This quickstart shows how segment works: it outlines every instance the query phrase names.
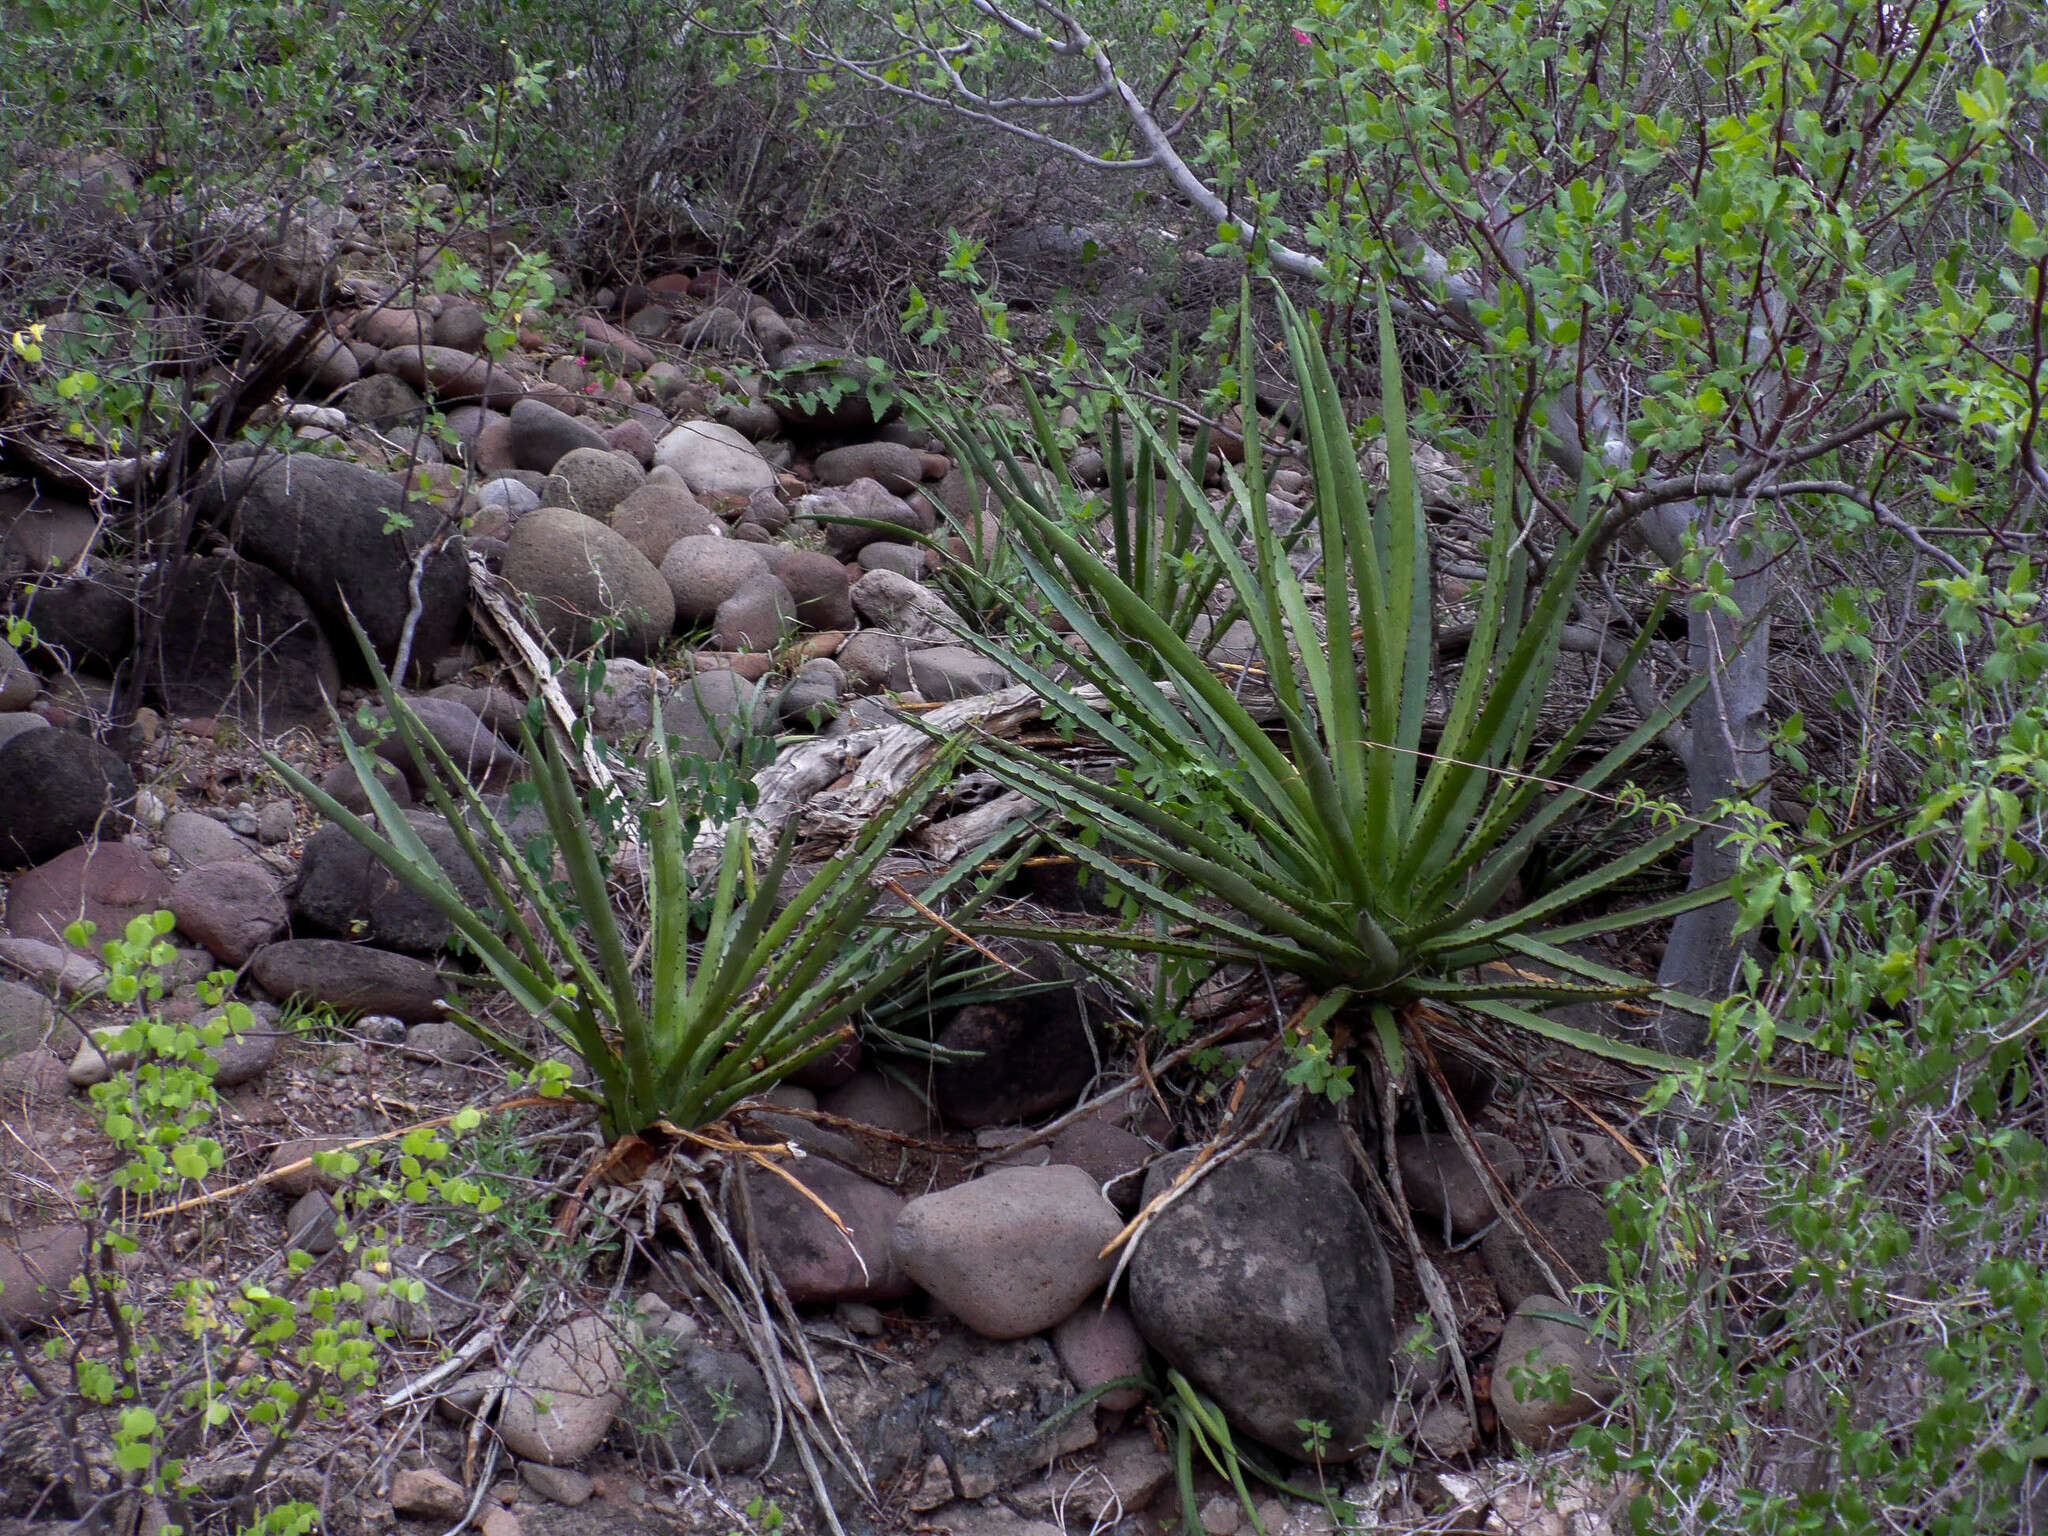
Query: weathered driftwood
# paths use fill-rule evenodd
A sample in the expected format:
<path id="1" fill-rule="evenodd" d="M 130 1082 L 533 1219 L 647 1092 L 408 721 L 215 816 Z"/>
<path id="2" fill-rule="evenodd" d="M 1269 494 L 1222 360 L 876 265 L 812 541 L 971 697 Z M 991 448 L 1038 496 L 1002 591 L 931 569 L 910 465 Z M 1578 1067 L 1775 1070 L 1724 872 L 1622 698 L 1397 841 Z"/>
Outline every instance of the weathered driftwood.
<path id="1" fill-rule="evenodd" d="M 538 692 L 561 731 L 565 742 L 577 743 L 577 711 L 562 686 L 554 662 L 538 638 L 523 623 L 506 588 L 490 570 L 482 552 L 472 547 L 466 552 L 471 578 L 472 613 L 480 608 L 531 677 L 534 690 Z M 615 794 L 618 784 L 597 748 L 594 735 L 586 734 L 580 752 L 581 764 L 594 783 Z"/>
<path id="2" fill-rule="evenodd" d="M 882 814 L 933 758 L 942 740 L 965 730 L 1010 737 L 1040 718 L 1042 701 L 1029 687 L 1019 686 L 947 703 L 924 713 L 920 719 L 792 745 L 756 777 L 758 797 L 755 807 L 729 822 L 705 825 L 692 852 L 693 865 L 714 868 L 729 828 L 744 826 L 759 853 L 769 854 L 793 817 L 801 838 L 849 843 L 873 817 Z"/>
<path id="3" fill-rule="evenodd" d="M 915 839 L 940 865 L 949 865 L 980 845 L 1002 828 L 1033 813 L 1037 808 L 1036 802 L 1022 793 L 1007 792 L 960 814 L 931 822 L 915 835 Z"/>

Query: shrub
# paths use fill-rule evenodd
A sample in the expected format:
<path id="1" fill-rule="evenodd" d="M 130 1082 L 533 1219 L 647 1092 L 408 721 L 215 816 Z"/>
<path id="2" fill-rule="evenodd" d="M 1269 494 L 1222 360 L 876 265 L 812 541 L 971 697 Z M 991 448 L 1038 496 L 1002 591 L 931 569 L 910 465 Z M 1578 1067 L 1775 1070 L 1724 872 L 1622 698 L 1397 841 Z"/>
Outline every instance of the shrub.
<path id="1" fill-rule="evenodd" d="M 1619 776 L 1705 684 L 1695 679 L 1585 767 L 1576 758 L 1590 730 L 1605 719 L 1656 627 L 1660 603 L 1590 702 L 1546 745 L 1537 745 L 1538 716 L 1578 575 L 1603 526 L 1582 492 L 1573 512 L 1578 529 L 1533 575 L 1505 458 L 1496 477 L 1491 539 L 1471 642 L 1434 747 L 1425 747 L 1434 637 L 1425 530 L 1402 408 L 1402 386 L 1384 305 L 1382 361 L 1389 471 L 1386 495 L 1370 495 L 1322 348 L 1283 293 L 1277 298 L 1304 407 L 1324 593 L 1320 616 L 1282 549 L 1270 515 L 1259 435 L 1248 411 L 1243 474 L 1229 474 L 1230 511 L 1220 514 L 1122 389 L 1111 386 L 1226 572 L 1231 601 L 1254 633 L 1280 740 L 1118 568 L 1050 505 L 978 424 L 936 411 L 953 449 L 1002 495 L 1007 516 L 1029 532 L 1021 559 L 1035 592 L 1072 627 L 1070 639 L 1017 603 L 1014 618 L 1053 664 L 996 641 L 976 640 L 1043 693 L 1071 726 L 1102 739 L 1126 761 L 1116 784 L 1104 784 L 1043 752 L 991 740 L 975 756 L 999 779 L 1064 814 L 1076 829 L 1052 837 L 1138 912 L 1176 924 L 1177 940 L 1131 933 L 1113 942 L 1190 954 L 1207 962 L 1262 961 L 1311 980 L 1325 995 L 1301 1026 L 1298 1080 L 1340 1091 L 1349 1072 L 1333 1063 L 1324 1027 L 1347 1005 L 1368 1006 L 1382 1041 L 1398 1058 L 1400 1018 L 1427 1019 L 1425 1004 L 1456 1007 L 1523 1031 L 1648 1064 L 1666 1058 L 1547 1019 L 1532 1007 L 1650 990 L 1567 949 L 1577 940 L 1656 920 L 1721 896 L 1718 887 L 1568 922 L 1562 919 L 1668 854 L 1693 832 L 1685 818 L 1635 810 L 1636 844 L 1539 896 L 1506 900 L 1539 839 L 1571 813 L 1599 801 L 1631 806 Z M 1247 290 L 1239 357 L 1255 356 Z M 1702 1007 L 1674 994 L 1657 993 L 1667 1005 Z M 1530 961 L 1564 979 L 1531 977 Z"/>
<path id="2" fill-rule="evenodd" d="M 955 762 L 947 752 L 907 788 L 889 814 L 870 820 L 853 843 L 790 894 L 782 890 L 795 851 L 792 826 L 762 868 L 745 831 L 729 826 L 709 889 L 701 941 L 695 941 L 689 853 L 704 818 L 689 781 L 679 777 L 657 706 L 644 796 L 598 787 L 587 811 L 554 740 L 524 727 L 525 752 L 567 888 L 558 887 L 530 865 L 508 831 L 379 669 L 376 677 L 398 739 L 421 767 L 429 794 L 491 894 L 488 910 L 470 907 L 380 784 L 364 747 L 344 737 L 344 746 L 375 811 L 375 824 L 351 813 L 290 764 L 268 754 L 270 765 L 443 916 L 514 999 L 589 1068 L 607 1132 L 617 1137 L 665 1121 L 689 1130 L 705 1125 L 839 1043 L 865 1008 L 924 965 L 949 934 L 934 923 L 908 936 L 872 919 L 878 896 L 869 879 Z M 636 939 L 614 898 L 601 850 L 607 828 L 637 829 L 645 870 L 645 920 Z M 969 916 L 1023 856 L 1015 851 L 994 880 L 977 880 L 978 858 L 967 858 L 925 890 L 927 906 L 967 890 L 960 916 Z M 531 1054 L 476 1018 L 457 1015 L 463 1025 L 515 1061 L 533 1065 Z"/>

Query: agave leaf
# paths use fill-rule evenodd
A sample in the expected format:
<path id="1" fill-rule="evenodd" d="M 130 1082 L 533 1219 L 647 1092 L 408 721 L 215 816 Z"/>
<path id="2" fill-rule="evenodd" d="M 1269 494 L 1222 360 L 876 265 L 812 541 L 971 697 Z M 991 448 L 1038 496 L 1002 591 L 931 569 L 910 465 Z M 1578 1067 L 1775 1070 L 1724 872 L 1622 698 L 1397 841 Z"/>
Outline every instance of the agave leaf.
<path id="1" fill-rule="evenodd" d="M 1378 331 L 1389 486 L 1383 506 L 1390 606 L 1387 621 L 1390 638 L 1406 644 L 1401 669 L 1400 716 L 1396 739 L 1405 750 L 1392 760 L 1397 801 L 1405 807 L 1412 804 L 1417 763 L 1413 753 L 1420 745 L 1434 631 L 1425 522 L 1416 479 L 1405 408 L 1405 395 L 1387 290 L 1378 290 Z"/>
<path id="2" fill-rule="evenodd" d="M 1467 1004 L 1473 1011 L 1502 1021 L 1534 1035 L 1607 1059 L 1649 1069 L 1661 1073 L 1684 1072 L 1695 1068 L 1698 1064 L 1643 1046 L 1578 1029 L 1500 1000 L 1480 999 Z"/>
<path id="3" fill-rule="evenodd" d="M 531 759 L 536 784 L 557 845 L 556 849 L 594 943 L 606 993 L 601 1009 L 616 1021 L 631 1054 L 636 1040 L 644 1044 L 644 1018 L 640 1010 L 631 961 L 612 906 L 606 875 L 566 766 L 551 738 L 543 738 Z"/>
<path id="4" fill-rule="evenodd" d="M 1072 774 L 1069 792 L 1061 796 L 1046 780 L 1052 777 L 1045 766 L 1005 774 L 992 756 L 983 765 L 1012 788 L 1035 793 L 1100 828 L 1123 847 L 1172 869 L 1200 886 L 1224 894 L 1250 916 L 1290 934 L 1302 943 L 1314 943 L 1346 928 L 1337 908 L 1316 892 L 1285 881 L 1257 861 L 1220 844 L 1144 800 L 1090 784 L 1082 775 Z"/>
<path id="5" fill-rule="evenodd" d="M 1475 864 L 1490 859 L 1490 869 L 1481 871 L 1480 882 L 1485 884 L 1499 868 L 1518 867 L 1527 852 L 1566 812 L 1583 804 L 1686 710 L 1710 682 L 1709 676 L 1698 676 L 1679 689 L 1654 713 L 1531 815 L 1528 808 L 1544 793 L 1554 789 L 1553 778 L 1595 720 L 1584 712 L 1539 763 L 1525 772 L 1506 775 L 1502 790 L 1482 820 L 1435 875 L 1422 875 L 1424 899 L 1435 901 Z M 1604 709 L 1622 686 L 1619 676 L 1610 678 L 1593 703 Z"/>
<path id="6" fill-rule="evenodd" d="M 1660 1074 L 1687 1074 L 1701 1069 L 1702 1062 L 1580 1030 L 1500 1001 L 1482 1001 L 1471 1004 L 1473 1011 L 1493 1017 L 1524 1031 L 1610 1060 L 1645 1068 Z M 1775 1086 L 1821 1091 L 1841 1091 L 1838 1085 L 1817 1082 L 1765 1069 L 1754 1074 L 1754 1080 Z"/>
<path id="7" fill-rule="evenodd" d="M 1288 929 L 1265 932 L 1244 926 L 1192 904 L 1084 842 L 1056 833 L 1049 833 L 1048 841 L 1119 889 L 1137 898 L 1145 907 L 1200 928 L 1210 938 L 1239 945 L 1243 952 L 1264 955 L 1290 968 L 1319 969 L 1322 963 L 1311 940 L 1328 946 L 1330 931 L 1291 917 Z"/>
<path id="8" fill-rule="evenodd" d="M 642 818 L 647 834 L 651 932 L 648 939 L 651 965 L 649 1026 L 654 1079 L 662 1082 L 684 1048 L 690 1014 L 689 991 L 692 980 L 689 969 L 690 893 L 679 794 L 658 692 L 653 700 L 650 781 L 651 802 Z"/>
<path id="9" fill-rule="evenodd" d="M 1312 812 L 1304 787 L 1289 761 L 1237 699 L 1179 636 L 1108 568 L 1072 536 L 1045 523 L 1042 530 L 1060 551 L 1063 564 L 1100 594 L 1122 625 L 1142 640 L 1189 695 L 1198 718 L 1205 713 L 1218 739 L 1207 742 L 1210 751 L 1229 750 L 1276 806 L 1292 804 L 1296 816 Z M 1076 602 L 1067 616 L 1094 653 L 1098 664 L 1108 669 L 1129 692 L 1124 702 L 1132 713 L 1161 735 L 1199 740 L 1180 708 L 1168 700 L 1125 647 L 1085 616 Z M 1104 713 L 1083 703 L 1084 717 Z"/>
<path id="10" fill-rule="evenodd" d="M 1419 866 L 1442 863 L 1452 842 L 1466 829 L 1486 788 L 1485 764 L 1469 763 L 1471 727 L 1496 678 L 1495 648 L 1507 626 L 1506 604 L 1512 598 L 1507 573 L 1514 544 L 1513 507 L 1513 446 L 1505 420 L 1497 431 L 1493 526 L 1472 636 L 1454 697 L 1418 797 L 1397 879 L 1411 879 Z"/>
<path id="11" fill-rule="evenodd" d="M 1504 941 L 1505 947 L 1539 962 L 1607 985 L 1629 987 L 1666 1007 L 1702 1018 L 1710 1018 L 1714 1006 L 1705 1000 L 1675 989 L 1659 987 L 1532 935 L 1516 935 Z M 1779 1033 L 1784 1038 L 1803 1042 L 1811 1039 L 1810 1032 L 1797 1027 L 1780 1025 Z"/>
<path id="12" fill-rule="evenodd" d="M 266 760 L 295 791 L 307 798 L 402 883 L 432 906 L 473 948 L 493 975 L 527 1012 L 550 1023 L 587 1060 L 602 1082 L 607 1103 L 612 1103 L 619 1088 L 619 1069 L 588 1010 L 565 1004 L 559 985 L 549 971 L 528 964 L 505 943 L 490 921 L 457 893 L 437 862 L 412 835 L 417 852 L 409 852 L 327 794 L 292 765 L 266 751 Z M 411 827 L 369 767 L 367 757 L 343 732 L 342 740 L 374 809 L 410 834 Z M 516 903 L 499 908 L 498 917 L 516 930 L 525 923 Z"/>
<path id="13" fill-rule="evenodd" d="M 1681 824 L 1654 834 L 1644 842 L 1575 879 L 1562 884 L 1497 919 L 1464 926 L 1443 937 L 1423 943 L 1419 950 L 1427 954 L 1439 949 L 1491 943 L 1511 933 L 1522 931 L 1554 914 L 1589 899 L 1657 861 L 1692 835 L 1690 827 Z"/>
<path id="14" fill-rule="evenodd" d="M 1432 979 L 1415 983 L 1417 994 L 1437 1002 L 1470 1003 L 1482 1000 L 1538 1002 L 1555 1004 L 1598 1003 L 1649 996 L 1653 989 L 1632 978 L 1635 984 L 1623 986 L 1582 985 L 1518 971 L 1513 980 L 1462 982 Z"/>
<path id="15" fill-rule="evenodd" d="M 1511 948 L 1532 942 L 1558 947 L 1592 937 L 1661 921 L 1732 896 L 1734 888 L 1732 880 L 1684 891 L 1658 901 L 1634 905 L 1567 925 L 1505 936 L 1501 942 Z"/>

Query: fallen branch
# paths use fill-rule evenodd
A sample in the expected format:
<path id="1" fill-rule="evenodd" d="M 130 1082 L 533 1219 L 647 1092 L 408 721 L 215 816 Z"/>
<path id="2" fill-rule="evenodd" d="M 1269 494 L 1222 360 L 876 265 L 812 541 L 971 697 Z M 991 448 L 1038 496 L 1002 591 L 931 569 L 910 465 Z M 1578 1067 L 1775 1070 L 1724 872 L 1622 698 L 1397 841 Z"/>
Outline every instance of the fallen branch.
<path id="1" fill-rule="evenodd" d="M 596 733 L 586 733 L 578 750 L 576 729 L 578 714 L 561 684 L 553 661 L 540 641 L 525 627 L 497 578 L 490 570 L 482 552 L 471 546 L 467 552 L 473 602 L 479 604 L 532 678 L 533 690 L 539 694 L 572 750 L 576 750 L 591 781 L 613 795 L 618 792 L 617 781 L 598 751 Z"/>
<path id="2" fill-rule="evenodd" d="M 841 841 L 857 836 L 868 821 L 885 811 L 939 750 L 940 739 L 969 729 L 996 736 L 1012 736 L 1041 716 L 1042 700 L 1027 686 L 1018 686 L 942 704 L 924 713 L 918 723 L 903 723 L 792 745 L 755 778 L 759 797 L 753 809 L 725 822 L 706 824 L 690 857 L 699 870 L 717 865 L 729 829 L 743 826 L 764 858 L 768 857 L 793 817 L 804 834 Z"/>

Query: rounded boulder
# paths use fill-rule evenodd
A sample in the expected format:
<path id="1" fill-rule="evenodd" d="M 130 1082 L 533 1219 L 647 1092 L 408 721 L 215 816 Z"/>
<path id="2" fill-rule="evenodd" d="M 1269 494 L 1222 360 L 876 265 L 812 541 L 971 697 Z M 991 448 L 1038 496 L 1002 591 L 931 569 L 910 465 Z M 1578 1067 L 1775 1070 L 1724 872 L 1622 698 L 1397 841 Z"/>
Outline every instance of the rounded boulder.
<path id="1" fill-rule="evenodd" d="M 1539 1452 L 1556 1449 L 1577 1425 L 1598 1414 L 1617 1397 L 1620 1385 L 1610 1353 L 1567 1304 L 1545 1294 L 1524 1298 L 1502 1332 L 1493 1371 L 1492 1402 L 1501 1423 L 1518 1442 Z"/>
<path id="2" fill-rule="evenodd" d="M 674 468 L 696 496 L 733 496 L 744 502 L 755 490 L 775 487 L 777 474 L 748 439 L 735 429 L 709 421 L 688 421 L 673 428 L 656 447 L 656 463 Z"/>
<path id="3" fill-rule="evenodd" d="M 1113 1263 L 1100 1254 L 1123 1224 L 1088 1173 L 1066 1165 L 1029 1168 L 998 1168 L 972 1182 L 919 1197 L 906 1205 L 896 1223 L 890 1251 L 906 1273 L 972 1330 L 993 1339 L 1019 1339 L 1062 1323 L 1109 1277 Z"/>
<path id="4" fill-rule="evenodd" d="M 608 521 L 612 510 L 645 484 L 645 470 L 629 455 L 607 449 L 575 448 L 558 460 L 551 472 L 567 480 L 576 509 L 601 521 Z"/>
<path id="5" fill-rule="evenodd" d="M 671 549 L 680 539 L 711 535 L 724 537 L 719 520 L 680 483 L 647 481 L 611 508 L 606 520 L 610 526 L 658 567 Z"/>
<path id="6" fill-rule="evenodd" d="M 1371 1441 L 1392 1385 L 1391 1357 L 1395 1336 L 1392 1272 L 1376 1230 L 1349 1184 L 1328 1169 L 1272 1152 L 1254 1150 L 1218 1164 L 1151 1221 L 1129 1265 L 1129 1307 L 1145 1342 L 1211 1396 L 1240 1431 L 1289 1457 L 1306 1456 L 1301 1419 L 1329 1425 L 1325 1456 L 1347 1461 Z M 1180 1152 L 1153 1164 L 1142 1193 L 1148 1203 L 1169 1189 L 1194 1155 Z"/>
<path id="7" fill-rule="evenodd" d="M 530 599 L 549 638 L 566 652 L 581 651 L 602 633 L 610 635 L 613 649 L 630 656 L 645 656 L 675 627 L 675 601 L 660 571 L 618 533 L 598 521 L 565 508 L 543 507 L 522 518 L 507 540 L 503 574 L 507 582 Z"/>
<path id="8" fill-rule="evenodd" d="M 759 547 L 720 536 L 702 535 L 679 538 L 666 552 L 659 571 L 671 595 L 676 621 L 688 628 L 714 622 L 720 606 L 749 585 L 772 575 L 768 558 Z"/>
<path id="9" fill-rule="evenodd" d="M 7 928 L 18 937 L 63 944 L 65 928 L 75 921 L 89 921 L 95 928 L 91 949 L 122 935 L 131 919 L 167 907 L 172 893 L 170 883 L 142 848 L 123 843 L 106 842 L 74 848 L 14 879 L 8 892 Z"/>
<path id="10" fill-rule="evenodd" d="M 0 868 L 40 864 L 96 835 L 115 835 L 125 824 L 125 808 L 133 801 L 136 787 L 132 773 L 118 755 L 88 737 L 67 730 L 46 729 L 23 732 L 0 745 Z"/>
<path id="11" fill-rule="evenodd" d="M 594 1450 L 608 1431 L 623 1400 L 624 1372 L 620 1353 L 609 1327 L 597 1316 L 585 1314 L 543 1335 L 522 1359 L 507 1390 L 497 1428 L 506 1446 L 521 1458 L 551 1466 L 572 1465 Z"/>

